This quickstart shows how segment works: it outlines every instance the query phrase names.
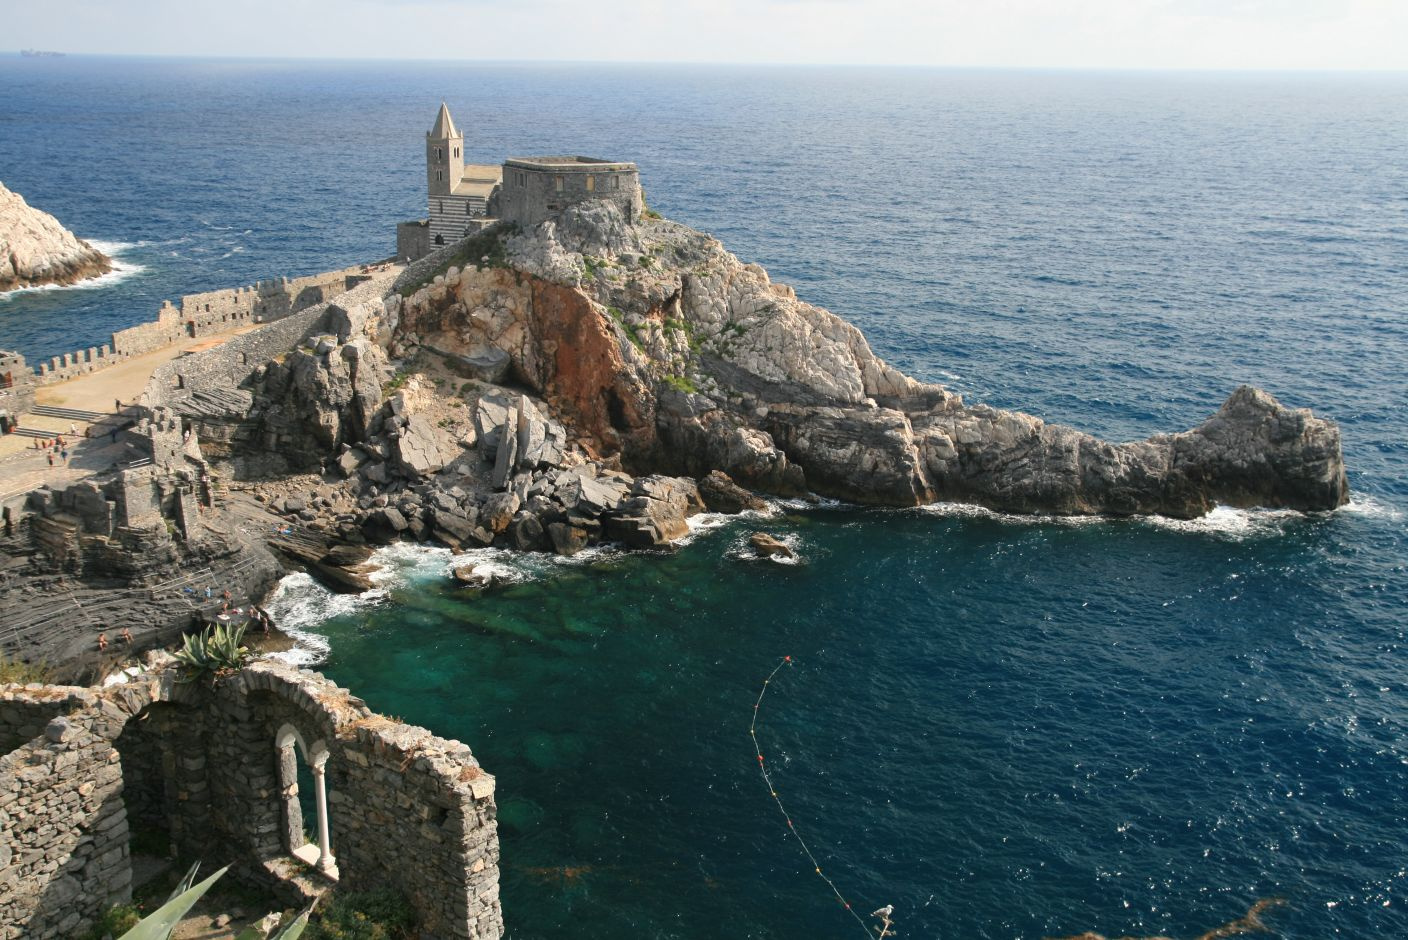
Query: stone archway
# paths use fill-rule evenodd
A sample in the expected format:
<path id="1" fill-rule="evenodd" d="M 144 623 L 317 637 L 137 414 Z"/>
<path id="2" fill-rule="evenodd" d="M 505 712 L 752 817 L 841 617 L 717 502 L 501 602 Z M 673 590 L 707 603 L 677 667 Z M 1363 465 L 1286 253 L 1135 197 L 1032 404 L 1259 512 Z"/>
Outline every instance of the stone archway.
<path id="1" fill-rule="evenodd" d="M 276 760 L 282 808 L 282 841 L 289 854 L 311 865 L 334 880 L 338 877 L 336 863 L 332 853 L 328 811 L 326 776 L 329 749 L 320 738 L 309 745 L 296 727 L 286 723 L 280 727 L 275 737 Z M 303 810 L 299 799 L 298 764 L 300 756 L 312 774 L 316 817 L 316 845 L 306 840 L 303 825 Z"/>

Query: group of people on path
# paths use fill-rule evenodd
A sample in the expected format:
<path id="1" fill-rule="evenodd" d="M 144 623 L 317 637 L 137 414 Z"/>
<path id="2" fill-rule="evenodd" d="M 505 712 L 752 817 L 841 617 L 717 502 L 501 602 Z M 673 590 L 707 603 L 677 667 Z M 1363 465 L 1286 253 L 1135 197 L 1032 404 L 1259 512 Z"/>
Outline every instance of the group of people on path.
<path id="1" fill-rule="evenodd" d="M 69 457 L 68 445 L 63 436 L 59 435 L 51 439 L 35 439 L 34 448 L 47 451 L 48 466 L 54 466 L 56 454 L 62 460 L 63 464 L 67 465 Z"/>

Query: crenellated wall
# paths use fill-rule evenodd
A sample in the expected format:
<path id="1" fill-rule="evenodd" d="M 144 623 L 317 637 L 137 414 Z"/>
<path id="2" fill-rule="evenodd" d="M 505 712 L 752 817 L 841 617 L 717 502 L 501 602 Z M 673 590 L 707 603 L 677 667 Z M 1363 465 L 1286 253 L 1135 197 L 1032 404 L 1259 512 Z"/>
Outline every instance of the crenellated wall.
<path id="1" fill-rule="evenodd" d="M 404 893 L 419 914 L 427 937 L 488 940 L 502 936 L 494 778 L 481 769 L 467 746 L 372 713 L 360 699 L 315 673 L 263 661 L 210 684 L 180 682 L 168 656 L 153 672 L 123 685 L 90 689 L 44 686 L 0 686 L 0 740 L 12 748 L 0 761 L 0 937 L 45 939 L 77 936 L 111 905 L 130 898 L 132 873 L 129 843 L 133 826 L 173 847 L 182 862 L 201 859 L 205 870 L 232 863 L 236 876 L 295 895 L 336 883 L 358 889 L 386 886 Z M 307 761 L 322 792 L 328 839 L 304 845 L 294 762 Z"/>
<path id="2" fill-rule="evenodd" d="M 183 340 L 222 333 L 243 325 L 276 321 L 309 307 L 322 303 L 364 281 L 369 276 L 361 265 L 299 278 L 280 278 L 262 281 L 250 286 L 182 296 L 178 307 L 169 301 L 162 304 L 156 319 L 113 333 L 110 343 L 54 357 L 36 367 L 38 384 L 52 384 L 86 374 L 132 357 L 165 348 Z"/>

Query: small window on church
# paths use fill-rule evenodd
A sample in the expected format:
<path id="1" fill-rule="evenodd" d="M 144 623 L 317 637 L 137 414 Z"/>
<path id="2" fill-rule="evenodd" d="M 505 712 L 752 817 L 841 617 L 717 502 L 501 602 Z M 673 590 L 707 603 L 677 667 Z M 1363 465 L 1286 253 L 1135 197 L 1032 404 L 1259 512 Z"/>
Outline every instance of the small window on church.
<path id="1" fill-rule="evenodd" d="M 560 175 L 554 177 L 555 189 L 556 192 L 564 192 L 564 177 Z"/>
<path id="2" fill-rule="evenodd" d="M 589 192 L 595 192 L 595 179 L 594 175 L 586 175 L 586 190 Z"/>
<path id="3" fill-rule="evenodd" d="M 617 175 L 613 175 L 611 178 L 613 190 L 620 190 L 620 177 Z"/>
<path id="4" fill-rule="evenodd" d="M 444 239 L 443 234 L 438 234 L 435 236 L 434 243 L 438 246 L 442 246 L 444 243 Z"/>
<path id="5" fill-rule="evenodd" d="M 471 214 L 471 208 L 470 204 L 467 200 L 464 206 L 466 215 Z"/>
<path id="6" fill-rule="evenodd" d="M 458 147 L 454 149 L 454 157 L 457 158 L 460 156 L 460 152 Z"/>
<path id="7" fill-rule="evenodd" d="M 437 200 L 437 213 L 443 213 L 444 209 L 443 200 Z"/>

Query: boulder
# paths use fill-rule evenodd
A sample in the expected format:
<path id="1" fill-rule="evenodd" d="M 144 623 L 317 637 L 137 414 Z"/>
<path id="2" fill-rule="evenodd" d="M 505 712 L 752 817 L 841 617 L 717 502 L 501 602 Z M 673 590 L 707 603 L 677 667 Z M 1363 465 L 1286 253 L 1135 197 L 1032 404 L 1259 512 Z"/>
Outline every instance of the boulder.
<path id="1" fill-rule="evenodd" d="M 520 551 L 536 551 L 546 546 L 546 538 L 543 526 L 537 517 L 525 511 L 520 511 L 514 517 L 507 530 L 510 546 Z"/>
<path id="2" fill-rule="evenodd" d="M 794 552 L 785 544 L 771 535 L 761 532 L 754 532 L 750 538 L 750 545 L 758 556 L 767 558 L 778 557 L 790 559 L 796 557 Z"/>
<path id="3" fill-rule="evenodd" d="M 495 579 L 491 573 L 479 570 L 475 565 L 465 565 L 452 568 L 451 575 L 453 580 L 465 587 L 480 589 L 491 587 Z"/>
<path id="4" fill-rule="evenodd" d="M 514 516 L 519 508 L 520 502 L 516 494 L 510 493 L 496 493 L 488 498 L 479 512 L 479 522 L 486 527 L 496 535 L 504 532 L 512 521 Z"/>
<path id="5" fill-rule="evenodd" d="M 436 507 L 433 511 L 433 533 L 440 539 L 450 545 L 456 547 L 475 538 L 474 533 L 478 523 L 477 512 L 471 509 L 466 515 L 457 510 L 448 510 Z"/>
<path id="6" fill-rule="evenodd" d="M 457 455 L 458 449 L 449 436 L 420 415 L 409 415 L 405 424 L 393 437 L 391 442 L 398 468 L 410 478 L 417 478 L 438 472 Z"/>
<path id="7" fill-rule="evenodd" d="M 664 548 L 689 534 L 687 518 L 703 510 L 703 505 L 694 481 L 678 478 L 651 476 L 635 481 L 631 498 L 623 503 L 619 511 L 603 518 L 606 535 L 633 548 Z"/>
<path id="8" fill-rule="evenodd" d="M 359 448 L 352 447 L 339 456 L 336 463 L 339 471 L 343 477 L 350 477 L 367 462 L 368 458 L 366 453 Z"/>
<path id="9" fill-rule="evenodd" d="M 700 496 L 709 511 L 727 514 L 735 514 L 748 510 L 756 511 L 766 509 L 767 504 L 764 500 L 735 483 L 728 475 L 718 470 L 711 472 L 699 481 L 698 488 Z"/>
<path id="10" fill-rule="evenodd" d="M 589 534 L 588 529 L 555 521 L 546 527 L 554 549 L 557 554 L 570 557 L 584 550 L 589 544 Z"/>

